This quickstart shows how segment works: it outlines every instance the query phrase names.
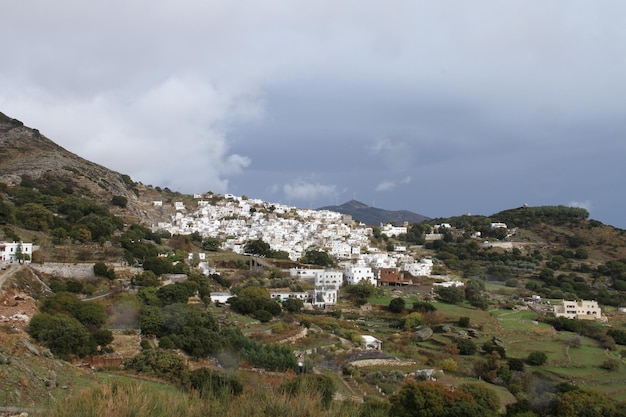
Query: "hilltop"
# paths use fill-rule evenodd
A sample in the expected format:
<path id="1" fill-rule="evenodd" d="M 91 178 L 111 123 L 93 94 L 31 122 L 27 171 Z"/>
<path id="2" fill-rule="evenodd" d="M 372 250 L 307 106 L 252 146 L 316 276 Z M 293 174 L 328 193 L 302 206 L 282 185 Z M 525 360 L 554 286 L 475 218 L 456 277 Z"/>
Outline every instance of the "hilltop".
<path id="1" fill-rule="evenodd" d="M 113 196 L 120 196 L 127 200 L 124 211 L 117 210 L 118 214 L 137 220 L 147 220 L 145 211 L 141 206 L 137 193 L 137 185 L 127 176 L 85 159 L 61 147 L 35 129 L 27 127 L 20 121 L 0 113 L 0 182 L 8 186 L 20 185 L 24 181 L 29 185 L 36 183 L 46 186 L 49 192 L 61 198 L 68 196 L 94 201 L 115 208 L 111 203 Z"/>
<path id="2" fill-rule="evenodd" d="M 423 222 L 430 219 L 426 216 L 405 210 L 395 211 L 376 208 L 355 200 L 351 200 L 341 205 L 326 206 L 317 209 L 332 211 L 352 216 L 353 220 L 369 225 L 376 226 L 393 222 L 399 226 L 406 222 L 410 224 Z"/>

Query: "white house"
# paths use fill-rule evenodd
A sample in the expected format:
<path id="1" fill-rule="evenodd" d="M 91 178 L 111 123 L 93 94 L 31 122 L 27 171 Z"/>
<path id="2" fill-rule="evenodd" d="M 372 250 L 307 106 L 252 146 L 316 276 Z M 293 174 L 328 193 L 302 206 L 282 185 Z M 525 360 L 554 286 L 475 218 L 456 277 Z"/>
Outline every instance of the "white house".
<path id="1" fill-rule="evenodd" d="M 369 283 L 375 286 L 377 285 L 377 281 L 371 267 L 363 265 L 355 264 L 350 264 L 345 267 L 344 275 L 345 273 L 346 283 L 349 285 L 354 285 L 363 282 Z"/>
<path id="2" fill-rule="evenodd" d="M 370 335 L 363 335 L 361 336 L 364 342 L 365 348 L 367 350 L 382 350 L 382 341 Z"/>
<path id="3" fill-rule="evenodd" d="M 0 260 L 4 262 L 10 263 L 18 261 L 18 260 L 25 263 L 31 263 L 32 259 L 33 245 L 32 243 L 16 242 L 0 242 Z"/>
<path id="4" fill-rule="evenodd" d="M 215 303 L 219 303 L 223 304 L 227 303 L 228 299 L 234 296 L 229 292 L 211 292 L 210 294 L 211 302 Z"/>
<path id="5" fill-rule="evenodd" d="M 428 276 L 432 275 L 433 263 L 432 259 L 425 258 L 418 262 L 415 261 L 411 263 L 403 263 L 401 266 L 401 270 L 409 272 L 412 276 Z"/>
<path id="6" fill-rule="evenodd" d="M 407 227 L 405 226 L 394 226 L 391 224 L 383 224 L 385 225 L 381 225 L 381 230 L 380 228 L 381 233 L 386 235 L 390 237 L 398 236 L 402 234 L 406 234 L 407 232 Z"/>
<path id="7" fill-rule="evenodd" d="M 449 281 L 439 282 L 433 283 L 434 286 L 444 287 L 448 288 L 453 287 L 463 287 L 464 285 L 464 283 L 460 281 L 454 280 L 453 281 Z"/>
<path id="8" fill-rule="evenodd" d="M 294 267 L 296 268 L 291 268 L 289 269 L 290 277 L 294 278 L 303 279 L 314 279 L 317 273 L 322 272 L 323 272 L 323 269 L 316 269 L 302 268 Z"/>
<path id="9" fill-rule="evenodd" d="M 553 312 L 556 317 L 565 317 L 569 319 L 598 320 L 603 320 L 601 309 L 596 301 L 583 300 L 575 301 L 563 300 L 562 305 L 553 305 Z"/>
<path id="10" fill-rule="evenodd" d="M 296 299 L 305 302 L 309 299 L 309 294 L 306 292 L 279 291 L 278 291 L 270 291 L 270 297 L 275 300 L 280 302 L 284 302 L 288 299 Z"/>
<path id="11" fill-rule="evenodd" d="M 335 270 L 316 270 L 315 277 L 315 286 L 312 304 L 318 306 L 335 305 L 337 302 L 339 289 L 343 282 L 343 272 Z"/>

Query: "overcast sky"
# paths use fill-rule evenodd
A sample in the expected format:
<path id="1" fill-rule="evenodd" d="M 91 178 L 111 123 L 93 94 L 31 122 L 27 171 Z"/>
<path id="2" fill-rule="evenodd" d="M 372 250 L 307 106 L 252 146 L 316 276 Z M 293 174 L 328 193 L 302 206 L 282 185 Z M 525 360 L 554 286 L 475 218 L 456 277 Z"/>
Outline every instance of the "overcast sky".
<path id="1" fill-rule="evenodd" d="M 25 123 L 76 154 L 130 176 L 136 181 L 187 193 L 212 191 L 313 208 L 355 199 L 382 209 L 406 209 L 434 218 L 468 213 L 488 215 L 523 205 L 570 205 L 588 208 L 592 218 L 626 229 L 626 1 L 543 0 L 311 1 L 115 0 L 94 3 L 82 0 L 3 0 L 0 16 L 0 111 Z"/>

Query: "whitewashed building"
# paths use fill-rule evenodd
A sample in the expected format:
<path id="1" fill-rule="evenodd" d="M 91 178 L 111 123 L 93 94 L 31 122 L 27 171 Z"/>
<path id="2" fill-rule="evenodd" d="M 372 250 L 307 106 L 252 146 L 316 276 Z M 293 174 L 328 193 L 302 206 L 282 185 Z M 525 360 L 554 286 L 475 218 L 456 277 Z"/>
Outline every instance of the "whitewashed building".
<path id="1" fill-rule="evenodd" d="M 361 336 L 364 342 L 365 348 L 367 350 L 382 350 L 382 341 L 373 336 L 369 335 L 363 335 Z"/>
<path id="2" fill-rule="evenodd" d="M 336 270 L 316 270 L 315 277 L 315 286 L 312 303 L 314 305 L 320 307 L 328 305 L 335 305 L 337 302 L 339 289 L 343 282 L 343 272 Z"/>
<path id="3" fill-rule="evenodd" d="M 344 273 L 347 285 L 355 285 L 361 282 L 369 283 L 375 286 L 377 285 L 377 281 L 371 267 L 360 264 L 347 264 Z"/>
<path id="4" fill-rule="evenodd" d="M 407 227 L 405 226 L 394 226 L 391 224 L 383 224 L 385 225 L 381 225 L 381 230 L 380 228 L 381 233 L 391 237 L 399 236 L 399 235 L 408 233 L 407 232 Z"/>
<path id="5" fill-rule="evenodd" d="M 418 262 L 406 263 L 401 264 L 401 270 L 405 271 L 409 273 L 414 276 L 428 276 L 432 275 L 433 263 L 432 259 L 424 258 Z"/>
<path id="6" fill-rule="evenodd" d="M 16 242 L 0 242 L 0 260 L 6 263 L 11 263 L 19 261 L 26 263 L 31 263 L 32 259 L 33 245 L 32 243 Z"/>
<path id="7" fill-rule="evenodd" d="M 226 304 L 229 298 L 233 297 L 233 295 L 229 292 L 211 292 L 210 295 L 211 302 L 215 303 Z"/>

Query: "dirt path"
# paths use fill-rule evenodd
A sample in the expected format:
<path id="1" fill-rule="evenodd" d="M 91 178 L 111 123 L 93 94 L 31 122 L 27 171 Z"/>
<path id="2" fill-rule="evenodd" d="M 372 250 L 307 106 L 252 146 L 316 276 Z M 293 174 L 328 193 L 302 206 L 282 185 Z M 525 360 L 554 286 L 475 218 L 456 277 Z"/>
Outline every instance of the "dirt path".
<path id="1" fill-rule="evenodd" d="M 7 269 L 0 270 L 0 291 L 7 279 L 13 275 L 19 270 L 21 269 L 21 266 L 16 267 L 13 265 L 9 265 L 5 268 Z"/>

